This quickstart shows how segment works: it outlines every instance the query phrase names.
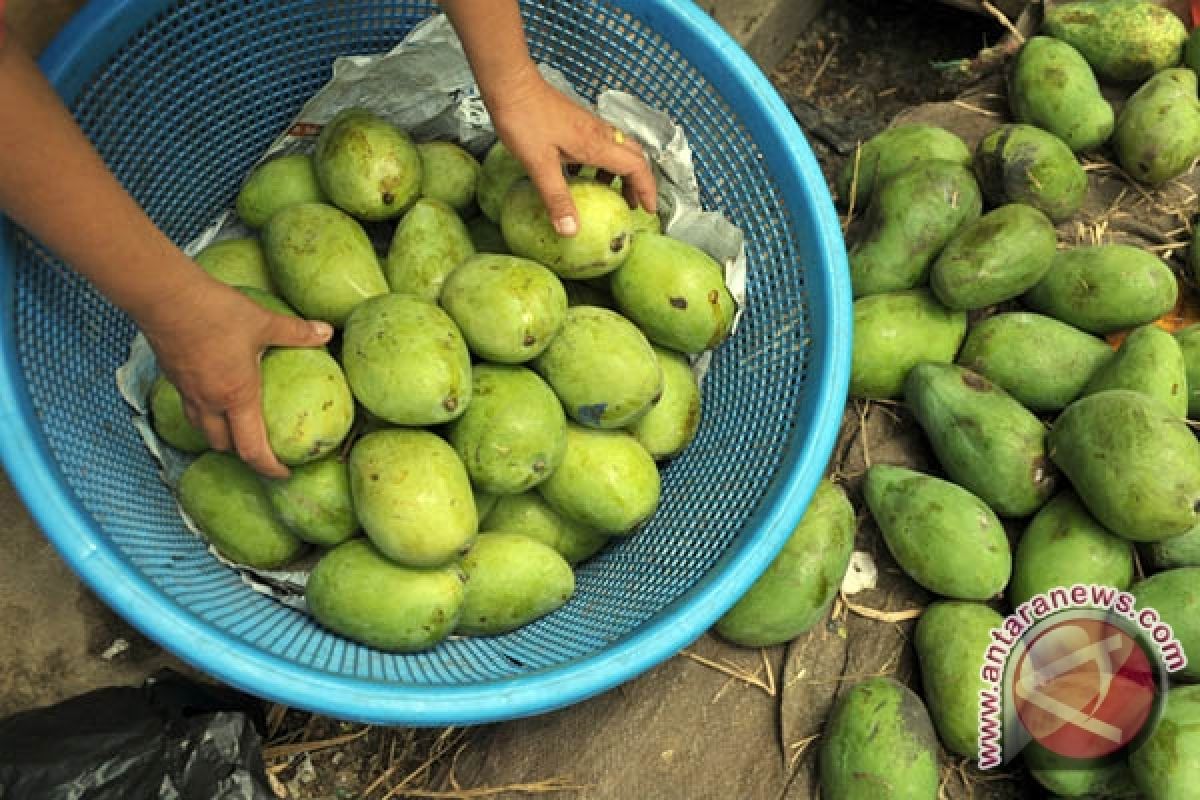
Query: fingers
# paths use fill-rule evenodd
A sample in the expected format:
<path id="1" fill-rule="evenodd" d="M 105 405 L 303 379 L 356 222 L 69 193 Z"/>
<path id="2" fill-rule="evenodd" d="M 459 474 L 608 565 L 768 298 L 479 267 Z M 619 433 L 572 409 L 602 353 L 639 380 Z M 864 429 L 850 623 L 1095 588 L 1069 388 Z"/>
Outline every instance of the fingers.
<path id="1" fill-rule="evenodd" d="M 263 476 L 275 478 L 286 478 L 290 472 L 278 460 L 269 444 L 259 398 L 229 410 L 226 415 L 233 442 L 240 459 Z"/>
<path id="2" fill-rule="evenodd" d="M 632 207 L 640 206 L 651 213 L 657 213 L 657 198 L 656 183 L 648 161 L 640 144 L 630 135 L 625 134 L 615 127 L 607 126 L 610 132 L 609 139 L 602 156 L 603 160 L 598 166 L 623 178 L 623 192 Z"/>
<path id="3" fill-rule="evenodd" d="M 225 452 L 231 449 L 231 441 L 228 426 L 223 414 L 204 410 L 189 402 L 185 407 L 186 414 L 190 422 L 203 432 L 211 447 L 215 450 Z"/>
<path id="4" fill-rule="evenodd" d="M 303 347 L 319 347 L 328 342 L 334 330 L 328 323 L 315 320 L 311 321 L 272 313 L 272 319 L 267 332 L 267 344 L 278 346 Z"/>
<path id="5" fill-rule="evenodd" d="M 578 213 L 572 198 L 557 155 L 552 154 L 530 165 L 528 171 L 531 180 L 541 196 L 556 232 L 561 236 L 570 237 L 576 235 L 579 229 Z"/>

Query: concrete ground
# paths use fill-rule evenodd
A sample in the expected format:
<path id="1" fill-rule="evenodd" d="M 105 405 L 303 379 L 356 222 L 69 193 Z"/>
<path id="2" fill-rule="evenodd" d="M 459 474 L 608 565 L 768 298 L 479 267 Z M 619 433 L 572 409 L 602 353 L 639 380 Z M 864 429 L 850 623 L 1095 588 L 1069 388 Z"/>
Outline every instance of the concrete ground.
<path id="1" fill-rule="evenodd" d="M 183 666 L 112 613 L 73 574 L 40 532 L 4 473 L 0 469 L 0 644 L 0 716 L 54 702 L 100 686 L 137 684 L 161 666 Z M 785 56 L 796 36 L 823 5 L 823 0 L 708 0 L 700 4 L 736 37 L 766 70 Z M 84 0 L 8 0 L 5 21 L 11 35 L 33 53 L 39 53 L 74 12 L 84 5 Z"/>

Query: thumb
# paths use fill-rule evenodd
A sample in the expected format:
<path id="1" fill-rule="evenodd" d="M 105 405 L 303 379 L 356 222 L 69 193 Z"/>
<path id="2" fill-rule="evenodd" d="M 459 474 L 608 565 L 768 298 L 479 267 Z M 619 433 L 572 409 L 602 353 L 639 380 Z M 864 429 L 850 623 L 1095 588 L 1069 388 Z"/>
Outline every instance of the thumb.
<path id="1" fill-rule="evenodd" d="M 316 347 L 326 344 L 333 334 L 333 327 L 326 322 L 317 320 L 309 320 L 272 313 L 272 319 L 267 332 L 268 344 L 279 346 L 304 347 Z"/>
<path id="2" fill-rule="evenodd" d="M 530 171 L 530 178 L 540 194 L 548 212 L 549 218 L 555 230 L 560 236 L 571 237 L 579 232 L 579 221 L 578 214 L 560 164 L 557 158 L 543 160 Z"/>

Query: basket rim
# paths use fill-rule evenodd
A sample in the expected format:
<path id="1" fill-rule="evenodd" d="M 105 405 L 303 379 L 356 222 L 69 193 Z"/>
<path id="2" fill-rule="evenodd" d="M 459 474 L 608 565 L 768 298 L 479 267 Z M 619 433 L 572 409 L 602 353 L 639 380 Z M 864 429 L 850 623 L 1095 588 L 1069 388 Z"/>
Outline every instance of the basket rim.
<path id="1" fill-rule="evenodd" d="M 805 137 L 771 83 L 741 47 L 697 5 L 663 0 L 608 0 L 648 25 L 691 59 L 749 127 L 785 197 L 804 196 L 814 217 L 791 220 L 794 226 L 803 224 L 825 267 L 822 280 L 810 284 L 809 310 L 815 335 L 811 344 L 808 385 L 801 399 L 798 420 L 774 478 L 738 539 L 707 573 L 686 592 L 635 631 L 576 661 L 491 682 L 462 685 L 395 684 L 344 675 L 301 665 L 248 644 L 187 610 L 137 571 L 73 495 L 43 436 L 23 377 L 15 345 L 14 280 L 6 218 L 0 215 L 0 463 L 40 529 L 76 574 L 120 616 L 167 651 L 217 679 L 261 698 L 339 718 L 377 724 L 423 726 L 482 724 L 549 712 L 600 694 L 660 664 L 704 634 L 768 567 L 806 510 L 831 455 L 847 399 L 851 349 L 852 303 L 844 242 L 827 184 Z M 92 0 L 64 29 L 40 58 L 40 67 L 57 90 L 69 101 L 110 52 L 170 1 Z"/>

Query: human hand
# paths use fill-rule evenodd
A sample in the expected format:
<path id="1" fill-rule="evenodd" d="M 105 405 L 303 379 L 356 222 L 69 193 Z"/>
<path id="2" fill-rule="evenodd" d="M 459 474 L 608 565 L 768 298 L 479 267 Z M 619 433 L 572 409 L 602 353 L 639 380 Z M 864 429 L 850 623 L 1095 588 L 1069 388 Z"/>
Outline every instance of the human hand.
<path id="1" fill-rule="evenodd" d="M 574 236 L 579 230 L 579 218 L 563 173 L 563 164 L 590 165 L 621 178 L 624 194 L 632 207 L 640 206 L 650 212 L 657 212 L 655 180 L 640 144 L 571 99 L 548 83 L 531 63 L 519 79 L 507 82 L 502 96 L 490 98 L 489 111 L 498 135 L 508 148 L 524 165 L 548 210 L 556 231 L 563 236 Z"/>
<path id="2" fill-rule="evenodd" d="M 262 413 L 259 359 L 268 346 L 316 347 L 326 344 L 333 332 L 329 324 L 285 316 L 266 311 L 242 293 L 204 275 L 198 278 L 198 284 L 179 296 L 162 299 L 154 311 L 137 320 L 157 356 L 159 367 L 181 393 L 187 418 L 204 433 L 214 450 L 224 451 L 234 450 L 243 461 L 265 477 L 286 478 L 288 469 L 278 461 L 269 444 Z"/>

